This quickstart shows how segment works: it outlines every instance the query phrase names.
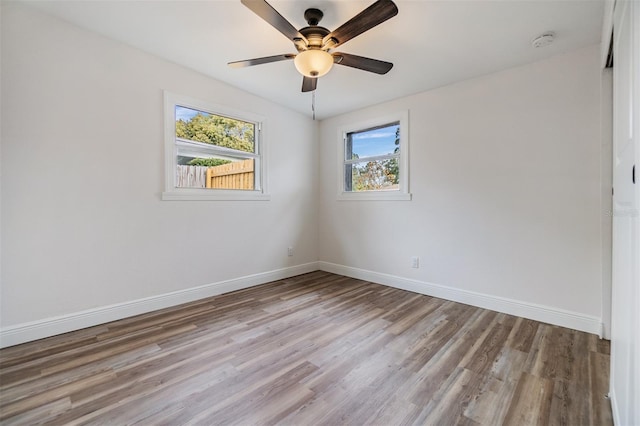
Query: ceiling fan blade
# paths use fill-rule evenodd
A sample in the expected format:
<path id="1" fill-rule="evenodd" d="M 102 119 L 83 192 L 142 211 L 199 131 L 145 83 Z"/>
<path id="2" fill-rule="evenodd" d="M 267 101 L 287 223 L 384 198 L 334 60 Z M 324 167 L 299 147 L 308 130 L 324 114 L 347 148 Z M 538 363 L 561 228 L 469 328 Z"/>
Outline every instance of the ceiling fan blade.
<path id="1" fill-rule="evenodd" d="M 393 63 L 345 53 L 333 53 L 334 63 L 375 73 L 378 74 L 385 74 L 391 70 L 393 66 Z"/>
<path id="2" fill-rule="evenodd" d="M 241 0 L 241 3 L 251 10 L 260 17 L 291 40 L 299 38 L 306 42 L 306 38 L 298 32 L 298 30 L 268 3 L 264 0 Z"/>
<path id="3" fill-rule="evenodd" d="M 337 42 L 331 47 L 336 47 L 391 18 L 398 14 L 398 9 L 392 0 L 378 0 L 370 6 L 329 34 L 323 38 L 323 44 L 326 44 L 329 40 L 333 39 Z"/>
<path id="4" fill-rule="evenodd" d="M 302 88 L 302 92 L 308 92 L 316 90 L 318 78 L 313 78 L 304 76 L 303 79 Z"/>
<path id="5" fill-rule="evenodd" d="M 228 65 L 235 68 L 239 68 L 257 65 L 263 64 L 285 60 L 294 59 L 296 55 L 294 54 L 283 54 L 281 55 L 277 55 L 266 57 L 257 58 L 239 61 L 229 62 Z"/>

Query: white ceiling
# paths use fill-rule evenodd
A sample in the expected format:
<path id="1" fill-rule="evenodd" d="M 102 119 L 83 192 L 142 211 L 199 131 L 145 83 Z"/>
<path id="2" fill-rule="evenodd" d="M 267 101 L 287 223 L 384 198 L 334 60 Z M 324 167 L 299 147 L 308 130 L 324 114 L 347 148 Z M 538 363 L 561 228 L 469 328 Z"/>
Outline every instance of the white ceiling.
<path id="1" fill-rule="evenodd" d="M 568 0 L 449 0 L 441 1 L 397 0 L 398 15 L 341 46 L 335 50 L 393 62 L 396 66 L 387 74 L 382 76 L 338 65 L 319 80 L 316 95 L 316 114 L 320 119 L 403 96 L 417 93 L 455 82 L 538 60 L 600 42 L 604 1 Z M 197 71 L 311 116 L 311 93 L 301 93 L 301 78 L 291 60 L 234 70 L 225 64 L 230 61 L 297 52 L 291 42 L 236 0 L 194 1 L 28 1 L 42 11 Z M 267 0 L 297 28 L 306 26 L 303 16 L 305 8 L 316 7 L 326 13 L 321 25 L 333 30 L 369 5 L 374 0 Z M 533 38 L 547 31 L 556 32 L 556 41 L 548 47 L 535 49 L 530 45 Z"/>

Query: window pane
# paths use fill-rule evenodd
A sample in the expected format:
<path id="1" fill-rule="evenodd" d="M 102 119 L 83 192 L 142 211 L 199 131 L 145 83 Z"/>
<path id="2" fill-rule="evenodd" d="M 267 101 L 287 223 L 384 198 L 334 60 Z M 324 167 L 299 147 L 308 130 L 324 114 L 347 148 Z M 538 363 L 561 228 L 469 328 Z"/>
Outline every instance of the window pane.
<path id="1" fill-rule="evenodd" d="M 244 190 L 254 190 L 255 174 L 255 159 L 232 160 L 219 158 L 193 158 L 183 164 L 176 165 L 176 187 L 183 188 L 202 188 L 221 189 Z"/>
<path id="2" fill-rule="evenodd" d="M 345 190 L 355 192 L 360 191 L 399 190 L 399 176 L 398 159 L 392 158 L 393 159 L 384 160 L 361 162 L 345 165 L 345 175 L 346 179 L 345 186 Z"/>
<path id="3" fill-rule="evenodd" d="M 346 159 L 349 160 L 398 153 L 400 146 L 400 137 L 399 130 L 400 126 L 398 122 L 375 128 L 356 132 L 348 133 L 347 140 Z"/>
<path id="4" fill-rule="evenodd" d="M 176 125 L 176 137 L 246 152 L 255 152 L 254 124 L 185 107 L 176 105 L 175 109 Z"/>

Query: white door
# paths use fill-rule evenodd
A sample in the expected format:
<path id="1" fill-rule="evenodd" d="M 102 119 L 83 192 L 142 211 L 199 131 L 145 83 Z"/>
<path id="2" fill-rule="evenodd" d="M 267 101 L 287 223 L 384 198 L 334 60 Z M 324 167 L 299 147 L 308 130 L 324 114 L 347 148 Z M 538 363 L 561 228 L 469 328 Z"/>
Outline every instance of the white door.
<path id="1" fill-rule="evenodd" d="M 640 1 L 617 0 L 614 13 L 614 73 L 613 104 L 614 108 L 613 129 L 613 179 L 614 193 L 613 198 L 612 321 L 611 340 L 612 344 L 611 361 L 610 393 L 616 425 L 640 425 L 640 255 L 639 194 L 637 181 L 639 172 L 634 170 L 640 150 L 638 145 L 640 106 Z"/>

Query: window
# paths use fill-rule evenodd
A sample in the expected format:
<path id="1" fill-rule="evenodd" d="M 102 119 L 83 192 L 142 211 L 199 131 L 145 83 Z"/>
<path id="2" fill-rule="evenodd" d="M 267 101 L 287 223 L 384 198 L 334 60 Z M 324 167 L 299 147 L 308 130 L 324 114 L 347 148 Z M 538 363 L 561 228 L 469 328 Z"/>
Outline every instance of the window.
<path id="1" fill-rule="evenodd" d="M 400 113 L 365 122 L 352 125 L 341 128 L 339 132 L 339 184 L 338 199 L 347 200 L 351 199 L 362 200 L 411 200 L 408 190 L 408 137 L 407 133 L 408 125 L 408 111 Z"/>
<path id="2" fill-rule="evenodd" d="M 166 168 L 164 200 L 259 200 L 268 199 L 263 183 L 264 166 L 261 146 L 262 118 L 253 115 L 232 110 L 205 102 L 165 92 L 165 144 Z"/>

